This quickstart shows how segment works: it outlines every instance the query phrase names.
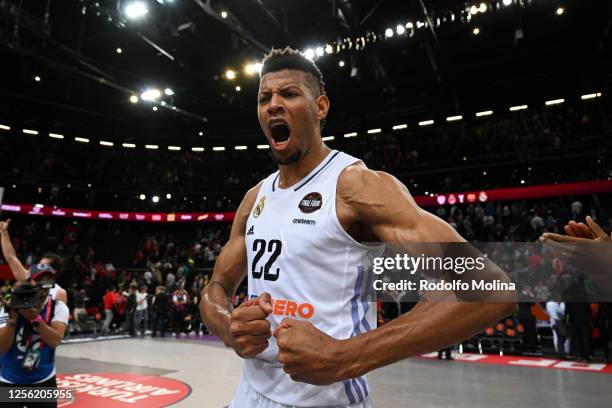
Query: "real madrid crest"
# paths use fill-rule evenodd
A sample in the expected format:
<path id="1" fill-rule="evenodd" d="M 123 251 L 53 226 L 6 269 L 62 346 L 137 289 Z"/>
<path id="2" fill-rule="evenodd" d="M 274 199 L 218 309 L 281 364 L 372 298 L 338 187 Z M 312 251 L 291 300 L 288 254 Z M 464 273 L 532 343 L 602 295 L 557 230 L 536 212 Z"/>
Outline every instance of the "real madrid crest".
<path id="1" fill-rule="evenodd" d="M 257 205 L 254 209 L 253 212 L 253 216 L 254 218 L 258 218 L 261 214 L 264 208 L 266 198 L 264 195 L 259 201 Z"/>

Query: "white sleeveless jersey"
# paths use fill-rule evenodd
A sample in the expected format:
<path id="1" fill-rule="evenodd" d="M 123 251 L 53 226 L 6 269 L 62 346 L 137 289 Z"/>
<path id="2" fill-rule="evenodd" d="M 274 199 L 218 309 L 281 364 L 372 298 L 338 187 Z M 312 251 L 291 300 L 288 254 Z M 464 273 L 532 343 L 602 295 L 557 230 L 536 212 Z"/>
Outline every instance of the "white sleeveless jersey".
<path id="1" fill-rule="evenodd" d="M 246 225 L 246 246 L 248 257 L 248 291 L 251 298 L 269 291 L 273 300 L 273 312 L 268 318 L 273 329 L 286 317 L 309 321 L 320 330 L 337 339 L 345 339 L 376 327 L 376 306 L 362 300 L 365 275 L 363 261 L 372 248 L 356 242 L 341 226 L 336 214 L 336 189 L 338 176 L 343 169 L 359 160 L 342 152 L 332 151 L 312 172 L 289 189 L 278 188 L 279 171 L 266 178 L 261 187 Z M 282 404 L 301 407 L 321 407 L 354 404 L 365 400 L 369 393 L 369 387 L 365 377 L 347 380 L 327 386 L 317 386 L 294 381 L 284 371 L 277 359 L 278 349 L 275 338 L 271 336 L 268 348 L 255 358 L 245 360 L 244 377 L 256 391 L 268 398 Z"/>
<path id="2" fill-rule="evenodd" d="M 50 290 L 49 288 L 49 294 L 53 300 L 56 300 L 57 293 L 59 289 L 62 289 L 61 286 L 56 283 Z"/>

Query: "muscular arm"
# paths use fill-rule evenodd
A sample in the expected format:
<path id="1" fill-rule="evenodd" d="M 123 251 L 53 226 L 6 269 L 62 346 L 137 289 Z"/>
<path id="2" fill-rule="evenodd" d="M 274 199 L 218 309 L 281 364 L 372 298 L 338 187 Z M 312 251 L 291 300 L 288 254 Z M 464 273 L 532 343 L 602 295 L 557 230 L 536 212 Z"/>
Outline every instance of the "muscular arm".
<path id="1" fill-rule="evenodd" d="M 345 340 L 340 348 L 344 354 L 344 360 L 349 366 L 343 377 L 348 378 L 359 376 L 369 371 L 409 357 L 436 350 L 463 341 L 481 331 L 486 327 L 513 312 L 515 306 L 514 302 L 488 302 L 483 302 L 421 302 L 408 313 L 373 331 Z M 463 238 L 449 225 L 437 217 L 419 208 L 405 186 L 388 174 L 369 170 L 362 165 L 355 165 L 346 169 L 341 175 L 338 182 L 338 215 L 343 225 L 350 225 L 355 222 L 364 222 L 379 239 L 386 242 L 403 243 L 444 242 L 464 242 Z M 490 271 L 497 279 L 508 282 L 506 275 L 498 269 Z"/>
<path id="2" fill-rule="evenodd" d="M 203 290 L 200 305 L 200 312 L 203 320 L 209 330 L 222 339 L 226 346 L 230 346 L 230 340 L 228 334 L 229 324 L 231 320 L 231 314 L 233 307 L 230 303 L 230 299 L 247 273 L 247 255 L 245 243 L 246 223 L 262 183 L 248 191 L 238 209 L 232 226 L 229 240 L 223 248 L 216 261 L 210 282 Z"/>
<path id="3" fill-rule="evenodd" d="M 8 264 L 15 277 L 19 281 L 24 281 L 28 279 L 30 274 L 28 270 L 24 267 L 17 257 L 13 246 L 11 240 L 8 230 L 10 220 L 6 222 L 2 222 L 2 226 L 0 228 L 0 238 L 2 251 L 4 258 Z"/>
<path id="4" fill-rule="evenodd" d="M 54 349 L 60 344 L 63 338 L 65 333 L 66 326 L 63 322 L 55 321 L 49 325 L 45 322 L 42 322 L 38 325 L 37 330 L 45 344 Z"/>

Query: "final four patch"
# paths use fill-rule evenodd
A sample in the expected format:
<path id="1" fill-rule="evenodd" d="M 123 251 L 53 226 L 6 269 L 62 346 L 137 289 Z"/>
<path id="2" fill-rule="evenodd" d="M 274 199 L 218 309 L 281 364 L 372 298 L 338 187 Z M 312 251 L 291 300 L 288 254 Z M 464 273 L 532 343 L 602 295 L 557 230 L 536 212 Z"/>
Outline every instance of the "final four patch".
<path id="1" fill-rule="evenodd" d="M 298 208 L 304 213 L 312 213 L 318 210 L 322 207 L 322 197 L 320 193 L 316 192 L 312 192 L 305 195 L 300 202 Z"/>
<path id="2" fill-rule="evenodd" d="M 264 195 L 260 200 L 257 205 L 254 209 L 253 212 L 253 216 L 254 218 L 258 218 L 261 214 L 264 208 L 266 198 Z"/>

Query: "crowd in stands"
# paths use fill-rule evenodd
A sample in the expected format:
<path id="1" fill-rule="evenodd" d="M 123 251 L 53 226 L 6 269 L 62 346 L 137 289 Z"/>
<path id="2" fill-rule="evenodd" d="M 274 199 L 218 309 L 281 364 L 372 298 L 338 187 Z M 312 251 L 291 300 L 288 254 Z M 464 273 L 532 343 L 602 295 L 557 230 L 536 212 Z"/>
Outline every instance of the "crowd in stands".
<path id="1" fill-rule="evenodd" d="M 530 109 L 520 112 L 497 112 L 491 117 L 468 119 L 455 123 L 437 123 L 428 127 L 412 126 L 396 132 L 386 128 L 379 134 L 367 134 L 364 128 L 355 138 L 343 138 L 342 134 L 355 129 L 338 130 L 329 145 L 363 159 L 370 168 L 389 172 L 397 176 L 417 195 L 427 192 L 445 192 L 521 185 L 521 179 L 528 185 L 547 183 L 602 179 L 610 178 L 611 127 L 604 102 L 584 103 Z M 0 183 L 8 187 L 7 197 L 13 202 L 42 202 L 46 205 L 144 211 L 215 211 L 235 209 L 246 190 L 274 171 L 275 167 L 267 151 L 254 148 L 263 140 L 244 142 L 250 149 L 237 152 L 229 145 L 224 152 L 213 152 L 210 147 L 203 153 L 193 152 L 186 146 L 180 153 L 164 150 L 126 149 L 120 147 L 106 148 L 93 143 L 85 145 L 67 139 L 60 141 L 39 136 L 15 135 L 5 132 L 0 135 L 5 148 L 0 153 L 0 160 L 7 171 L 0 174 Z M 577 159 L 582 164 L 577 168 L 566 163 Z M 153 195 L 161 197 L 158 203 L 150 202 Z M 147 200 L 142 201 L 137 197 L 144 192 Z"/>

